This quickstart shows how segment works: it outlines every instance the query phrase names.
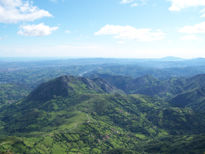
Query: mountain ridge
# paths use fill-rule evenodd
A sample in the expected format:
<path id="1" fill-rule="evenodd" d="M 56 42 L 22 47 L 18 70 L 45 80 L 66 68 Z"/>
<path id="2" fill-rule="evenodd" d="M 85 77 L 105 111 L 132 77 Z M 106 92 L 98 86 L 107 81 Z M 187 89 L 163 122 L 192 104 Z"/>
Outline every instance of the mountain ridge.
<path id="1" fill-rule="evenodd" d="M 120 90 L 119 90 L 102 79 L 96 78 L 92 80 L 82 77 L 78 77 L 70 76 L 64 75 L 66 76 L 61 76 L 53 80 L 43 83 L 40 85 L 34 90 L 31 93 L 27 98 L 27 101 L 33 100 L 36 101 L 46 101 L 55 97 L 62 96 L 62 97 L 66 97 L 74 95 L 78 93 L 86 92 L 89 93 L 109 93 L 120 92 Z"/>

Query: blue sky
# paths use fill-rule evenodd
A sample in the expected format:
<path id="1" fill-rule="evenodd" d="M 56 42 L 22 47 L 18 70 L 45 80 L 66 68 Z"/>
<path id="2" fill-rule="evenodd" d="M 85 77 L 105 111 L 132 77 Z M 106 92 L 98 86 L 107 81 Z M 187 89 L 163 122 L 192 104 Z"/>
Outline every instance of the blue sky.
<path id="1" fill-rule="evenodd" d="M 112 0 L 37 0 L 33 1 L 21 0 L 0 0 L 0 56 L 3 57 L 103 57 L 126 58 L 155 58 L 169 56 L 176 56 L 186 58 L 205 57 L 205 0 Z"/>

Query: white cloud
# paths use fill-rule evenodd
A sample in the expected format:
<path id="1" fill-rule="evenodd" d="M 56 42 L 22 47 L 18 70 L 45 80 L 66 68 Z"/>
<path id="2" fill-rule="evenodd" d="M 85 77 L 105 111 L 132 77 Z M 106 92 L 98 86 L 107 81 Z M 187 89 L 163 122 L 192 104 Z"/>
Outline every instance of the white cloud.
<path id="1" fill-rule="evenodd" d="M 133 2 L 134 1 L 136 0 L 121 0 L 121 3 L 124 4 L 128 4 Z"/>
<path id="2" fill-rule="evenodd" d="M 0 23 L 16 23 L 22 21 L 33 21 L 37 19 L 39 19 L 45 17 L 50 17 L 52 16 L 48 11 L 37 8 L 39 7 L 33 6 L 32 1 L 14 0 L 0 0 Z"/>
<path id="3" fill-rule="evenodd" d="M 105 26 L 101 28 L 98 32 L 95 33 L 95 35 L 110 35 L 114 36 L 115 39 L 126 40 L 146 41 L 149 41 L 160 40 L 164 39 L 165 35 L 161 30 L 158 30 L 154 31 L 151 29 L 145 28 L 141 29 L 137 29 L 131 26 L 127 26 L 111 25 L 105 25 Z"/>
<path id="4" fill-rule="evenodd" d="M 145 5 L 147 0 L 121 0 L 121 2 L 119 3 L 124 4 L 128 4 L 132 7 L 136 7 L 140 5 Z"/>
<path id="5" fill-rule="evenodd" d="M 179 39 L 184 40 L 198 40 L 199 38 L 195 35 L 186 35 L 184 36 L 183 36 Z"/>
<path id="6" fill-rule="evenodd" d="M 20 30 L 18 32 L 19 35 L 30 36 L 44 36 L 49 35 L 53 32 L 51 31 L 54 31 L 58 29 L 58 27 L 50 27 L 42 23 L 41 23 L 37 25 L 26 25 L 20 26 Z"/>
<path id="7" fill-rule="evenodd" d="M 193 7 L 204 6 L 205 6 L 205 0 L 167 0 L 171 2 L 171 7 L 168 9 L 171 11 L 179 11 L 185 8 Z"/>
<path id="8" fill-rule="evenodd" d="M 190 26 L 185 26 L 179 29 L 180 34 L 181 33 L 192 34 L 205 34 L 205 22 L 203 22 L 198 24 Z"/>

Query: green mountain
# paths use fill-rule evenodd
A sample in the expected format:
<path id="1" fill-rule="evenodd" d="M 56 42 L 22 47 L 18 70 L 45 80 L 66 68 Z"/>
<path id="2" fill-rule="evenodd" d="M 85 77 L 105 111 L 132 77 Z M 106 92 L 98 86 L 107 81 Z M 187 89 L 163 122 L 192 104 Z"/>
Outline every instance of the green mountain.
<path id="1" fill-rule="evenodd" d="M 199 112 L 204 112 L 205 110 L 205 76 L 204 74 L 200 74 L 200 75 L 195 76 L 191 78 L 187 79 L 186 83 L 183 88 L 183 92 L 181 93 L 180 93 L 171 99 L 170 101 L 173 106 L 184 108 L 187 107 L 191 108 L 196 111 Z"/>
<path id="2" fill-rule="evenodd" d="M 117 89 L 105 81 L 99 78 L 92 79 L 92 80 L 86 78 L 80 77 L 66 76 L 62 76 L 48 82 L 42 84 L 32 92 L 31 93 L 27 98 L 27 101 L 47 101 L 55 97 L 61 96 L 64 97 L 71 97 L 74 95 L 84 93 L 112 93 L 119 92 L 121 91 Z"/>
<path id="3" fill-rule="evenodd" d="M 205 87 L 205 74 L 201 74 L 197 75 L 187 79 L 187 82 L 185 87 L 183 88 L 186 90 L 191 90 L 199 88 L 201 88 Z"/>
<path id="4" fill-rule="evenodd" d="M 184 91 L 184 86 L 185 86 L 187 82 L 185 78 L 173 78 L 175 77 L 165 80 L 160 80 L 149 75 L 142 76 L 134 79 L 130 77 L 122 76 L 118 76 L 107 74 L 90 74 L 86 76 L 90 78 L 97 78 L 95 77 L 101 78 L 109 83 L 114 86 L 128 94 L 142 94 L 150 96 L 159 96 L 165 98 L 171 98 L 171 97 Z"/>
<path id="5" fill-rule="evenodd" d="M 96 75 L 91 75 L 91 77 L 96 77 L 101 78 L 128 94 L 141 94 L 151 96 L 156 96 L 170 102 L 172 106 L 184 108 L 185 107 L 189 107 L 195 110 L 196 111 L 200 111 L 200 112 L 204 111 L 205 107 L 205 75 L 203 74 L 197 75 L 193 77 L 189 78 L 172 78 L 165 80 L 160 80 L 148 75 L 133 79 L 134 78 L 122 76 L 118 76 L 107 74 L 94 74 Z"/>
<path id="6" fill-rule="evenodd" d="M 173 107 L 160 99 L 150 97 L 142 95 L 132 94 L 128 95 L 119 90 L 107 82 L 99 78 L 89 79 L 81 77 L 65 76 L 51 80 L 40 85 L 23 100 L 13 104 L 4 106 L 0 110 L 0 151 L 6 153 L 85 153 L 169 153 L 175 151 L 175 153 L 186 153 L 190 151 L 201 153 L 205 151 L 205 141 L 203 135 L 205 132 L 205 122 L 204 114 L 197 112 L 189 108 L 183 108 Z M 196 142 L 200 142 L 200 146 L 191 148 Z M 147 83 L 145 79 L 140 79 L 138 83 Z M 175 142 L 179 147 L 185 150 L 174 148 Z"/>
<path id="7" fill-rule="evenodd" d="M 111 74 L 115 76 L 126 76 L 133 79 L 144 76 L 149 75 L 153 76 L 153 77 L 161 80 L 166 80 L 173 77 L 178 78 L 182 77 L 187 78 L 199 74 L 205 73 L 205 63 L 203 58 L 184 60 L 170 60 L 169 58 L 161 59 L 107 59 L 101 58 L 89 59 L 35 59 L 7 58 L 0 58 L 0 106 L 18 101 L 28 95 L 38 85 L 56 77 L 64 75 L 85 76 L 89 74 L 94 74 L 98 73 L 103 74 Z M 165 97 L 170 97 L 170 92 L 166 93 L 166 88 L 170 86 L 164 86 L 160 91 L 160 97 L 167 96 Z M 156 88 L 146 89 L 151 92 L 144 91 L 140 89 L 144 94 L 158 95 Z M 127 92 L 134 92 L 133 89 L 131 91 L 128 86 L 122 86 L 123 87 L 127 87 Z M 122 84 L 125 81 L 121 80 Z M 118 87 L 118 89 L 125 90 Z M 120 82 L 117 84 L 120 85 Z"/>
<path id="8" fill-rule="evenodd" d="M 119 76 L 115 76 L 107 74 L 95 74 L 94 78 L 95 77 L 98 77 L 103 79 L 128 94 L 142 94 L 150 96 L 156 96 L 164 99 L 165 100 L 170 102 L 172 106 L 183 108 L 188 107 L 196 111 L 204 112 L 205 108 L 205 75 L 203 74 L 197 75 L 193 77 L 189 78 L 172 78 L 165 80 L 160 80 L 148 75 L 133 79 L 133 78 L 129 77 Z"/>
<path id="9" fill-rule="evenodd" d="M 195 110 L 196 111 L 204 112 L 205 110 L 205 86 L 204 88 L 192 89 L 194 90 L 184 92 L 184 93 L 178 95 L 171 100 L 171 104 L 174 106 L 179 107 L 189 107 Z"/>

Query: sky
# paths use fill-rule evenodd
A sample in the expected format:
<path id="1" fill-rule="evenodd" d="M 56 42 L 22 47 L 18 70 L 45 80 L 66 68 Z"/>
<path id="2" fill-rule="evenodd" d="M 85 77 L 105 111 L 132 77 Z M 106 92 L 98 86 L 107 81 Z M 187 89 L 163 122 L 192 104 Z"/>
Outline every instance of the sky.
<path id="1" fill-rule="evenodd" d="M 120 58 L 157 58 L 169 56 L 188 58 L 205 57 L 205 0 L 0 0 L 0 57 L 56 57 L 79 58 L 87 57 Z"/>

